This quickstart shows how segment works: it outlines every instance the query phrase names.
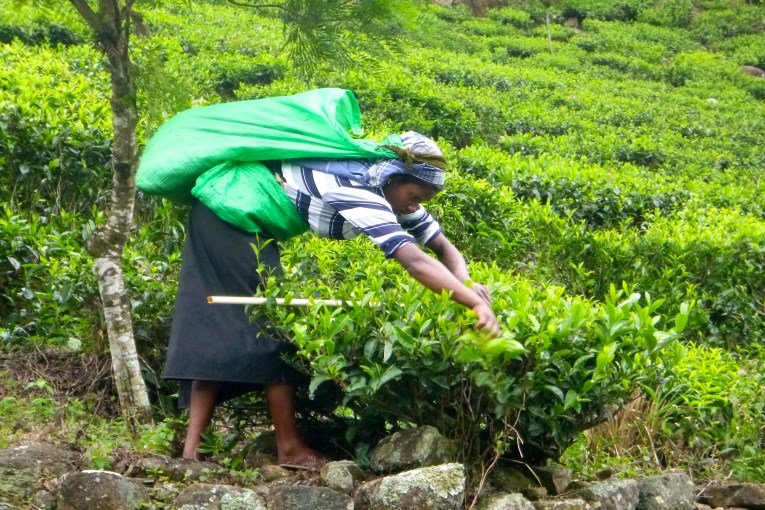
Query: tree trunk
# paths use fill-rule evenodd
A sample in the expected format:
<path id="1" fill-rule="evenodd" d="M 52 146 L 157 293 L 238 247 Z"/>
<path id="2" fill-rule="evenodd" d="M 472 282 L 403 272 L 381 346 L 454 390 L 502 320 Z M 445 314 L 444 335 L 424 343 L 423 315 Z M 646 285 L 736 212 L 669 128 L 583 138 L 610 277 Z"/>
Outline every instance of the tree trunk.
<path id="1" fill-rule="evenodd" d="M 108 58 L 112 89 L 111 105 L 113 120 L 112 168 L 113 172 L 111 201 L 107 223 L 96 231 L 88 244 L 88 251 L 94 256 L 104 319 L 106 324 L 111 354 L 114 379 L 123 416 L 130 431 L 135 433 L 141 425 L 152 423 L 151 410 L 145 383 L 142 377 L 133 334 L 130 301 L 125 287 L 122 266 L 122 254 L 132 221 L 135 198 L 135 175 L 138 161 L 136 137 L 137 114 L 136 93 L 129 55 L 130 1 L 123 7 L 113 0 L 100 0 L 98 14 L 94 13 L 84 0 L 70 0 L 97 35 L 100 46 Z"/>

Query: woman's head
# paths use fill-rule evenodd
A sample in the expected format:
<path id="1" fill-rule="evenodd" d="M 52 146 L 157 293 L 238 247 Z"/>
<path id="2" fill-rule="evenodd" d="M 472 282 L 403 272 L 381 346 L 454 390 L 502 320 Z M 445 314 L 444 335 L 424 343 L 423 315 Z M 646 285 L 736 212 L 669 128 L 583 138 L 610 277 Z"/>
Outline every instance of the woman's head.
<path id="1" fill-rule="evenodd" d="M 391 206 L 395 214 L 399 216 L 414 213 L 419 208 L 420 204 L 434 197 L 441 189 L 441 187 L 428 183 L 408 174 L 400 174 L 390 177 L 382 189 L 385 198 Z"/>

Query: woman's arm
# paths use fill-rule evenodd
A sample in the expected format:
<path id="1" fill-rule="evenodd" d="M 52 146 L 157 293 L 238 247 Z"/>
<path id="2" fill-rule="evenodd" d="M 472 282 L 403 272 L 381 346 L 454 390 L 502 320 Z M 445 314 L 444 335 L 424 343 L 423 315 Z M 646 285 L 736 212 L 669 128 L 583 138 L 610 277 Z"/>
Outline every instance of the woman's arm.
<path id="1" fill-rule="evenodd" d="M 470 279 L 465 260 L 459 250 L 441 233 L 440 233 L 425 245 L 434 252 L 440 262 L 457 278 L 463 283 Z M 473 283 L 471 288 L 483 299 L 491 305 L 492 300 L 487 288 L 482 285 L 477 283 Z"/>
<path id="2" fill-rule="evenodd" d="M 467 287 L 455 274 L 442 263 L 429 256 L 413 243 L 408 243 L 397 250 L 393 256 L 416 280 L 435 292 L 450 291 L 453 300 L 471 309 L 477 314 L 478 318 L 475 326 L 479 329 L 485 329 L 495 336 L 499 334 L 499 325 L 497 319 L 486 300 L 476 292 Z M 464 258 L 461 263 L 464 265 Z"/>

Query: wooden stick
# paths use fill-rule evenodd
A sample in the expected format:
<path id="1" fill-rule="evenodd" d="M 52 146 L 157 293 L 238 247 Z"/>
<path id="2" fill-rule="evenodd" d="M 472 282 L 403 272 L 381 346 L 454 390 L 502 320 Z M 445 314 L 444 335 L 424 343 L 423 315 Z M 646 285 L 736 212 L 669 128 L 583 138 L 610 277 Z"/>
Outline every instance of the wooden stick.
<path id="1" fill-rule="evenodd" d="M 288 304 L 284 298 L 275 298 L 276 305 L 305 306 L 309 306 L 313 304 L 318 304 L 328 306 L 360 306 L 359 302 L 337 300 L 296 298 L 291 299 Z M 268 299 L 263 297 L 239 296 L 208 296 L 207 300 L 209 304 L 229 304 L 252 305 L 262 305 L 268 302 Z M 377 304 L 369 303 L 373 306 L 377 306 Z"/>

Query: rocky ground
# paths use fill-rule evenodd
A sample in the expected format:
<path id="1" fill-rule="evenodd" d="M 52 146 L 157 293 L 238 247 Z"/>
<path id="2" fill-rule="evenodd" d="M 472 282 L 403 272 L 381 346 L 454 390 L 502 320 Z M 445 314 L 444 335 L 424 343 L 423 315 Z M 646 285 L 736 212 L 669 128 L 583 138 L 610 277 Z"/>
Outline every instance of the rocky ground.
<path id="1" fill-rule="evenodd" d="M 372 453 L 370 471 L 364 472 L 351 461 L 330 462 L 320 472 L 292 471 L 274 465 L 273 451 L 253 451 L 247 461 L 259 470 L 256 481 L 237 480 L 214 463 L 192 462 L 156 456 L 125 460 L 112 471 L 78 469 L 83 464 L 79 454 L 53 445 L 32 444 L 0 450 L 0 509 L 99 510 L 170 508 L 184 510 L 455 510 L 472 507 L 478 510 L 697 510 L 715 508 L 765 510 L 765 484 L 708 484 L 697 487 L 685 472 L 674 471 L 655 476 L 633 479 L 612 478 L 594 482 L 573 481 L 571 470 L 557 466 L 545 466 L 523 471 L 506 468 L 495 469 L 475 501 L 466 497 L 466 473 L 463 464 L 450 462 L 450 444 L 430 426 L 396 433 L 382 441 Z"/>

